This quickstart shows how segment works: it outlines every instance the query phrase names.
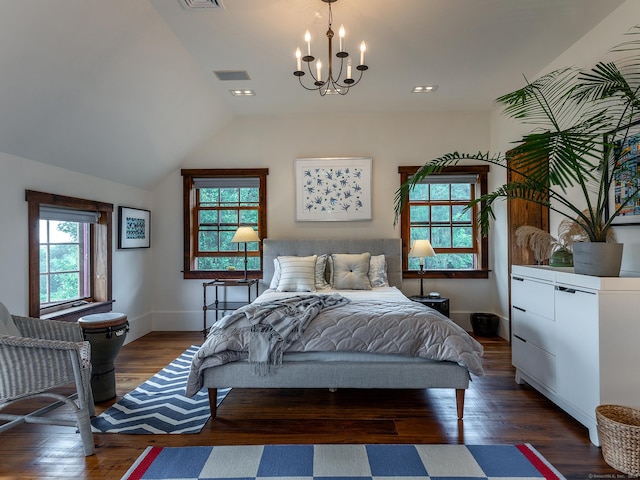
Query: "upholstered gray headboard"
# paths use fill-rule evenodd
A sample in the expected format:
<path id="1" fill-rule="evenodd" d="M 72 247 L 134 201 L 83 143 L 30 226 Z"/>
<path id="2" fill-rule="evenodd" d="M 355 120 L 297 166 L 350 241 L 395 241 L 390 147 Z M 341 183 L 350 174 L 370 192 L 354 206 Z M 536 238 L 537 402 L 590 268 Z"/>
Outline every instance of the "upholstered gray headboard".
<path id="1" fill-rule="evenodd" d="M 265 238 L 263 242 L 263 284 L 268 287 L 274 272 L 273 258 L 284 255 L 297 256 L 317 255 L 337 253 L 359 253 L 368 252 L 372 255 L 384 254 L 386 257 L 389 285 L 401 288 L 402 281 L 401 238 L 377 239 L 326 240 L 274 239 Z"/>

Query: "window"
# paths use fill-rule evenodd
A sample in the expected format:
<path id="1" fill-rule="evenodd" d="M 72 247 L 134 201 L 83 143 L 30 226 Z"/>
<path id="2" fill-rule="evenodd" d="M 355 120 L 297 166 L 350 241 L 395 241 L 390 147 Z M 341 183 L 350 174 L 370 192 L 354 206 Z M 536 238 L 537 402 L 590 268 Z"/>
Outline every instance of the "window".
<path id="1" fill-rule="evenodd" d="M 110 311 L 111 295 L 111 222 L 113 205 L 81 199 L 27 190 L 26 199 L 29 205 L 29 315 L 39 317 L 46 314 L 47 318 L 65 316 L 70 308 L 81 304 L 90 308 L 104 307 L 95 304 L 107 303 Z"/>
<path id="2" fill-rule="evenodd" d="M 266 237 L 266 177 L 269 169 L 213 169 L 183 170 L 184 206 L 184 278 L 229 278 L 238 276 L 237 270 L 244 270 L 244 244 L 231 241 L 239 226 L 249 226 L 256 230 L 260 239 Z M 249 277 L 259 277 L 262 270 L 262 246 L 260 242 L 246 243 Z"/>
<path id="3" fill-rule="evenodd" d="M 418 276 L 419 266 L 419 258 L 407 257 L 414 239 L 429 239 L 436 253 L 436 257 L 425 257 L 425 276 L 436 277 L 487 278 L 488 270 L 488 239 L 480 235 L 476 221 L 476 213 L 473 209 L 465 211 L 466 204 L 487 192 L 488 166 L 457 166 L 444 168 L 441 173 L 428 176 L 412 190 L 401 214 L 401 234 L 403 241 L 403 265 L 404 277 L 409 278 Z M 401 184 L 408 180 L 421 167 L 398 167 L 401 178 Z"/>

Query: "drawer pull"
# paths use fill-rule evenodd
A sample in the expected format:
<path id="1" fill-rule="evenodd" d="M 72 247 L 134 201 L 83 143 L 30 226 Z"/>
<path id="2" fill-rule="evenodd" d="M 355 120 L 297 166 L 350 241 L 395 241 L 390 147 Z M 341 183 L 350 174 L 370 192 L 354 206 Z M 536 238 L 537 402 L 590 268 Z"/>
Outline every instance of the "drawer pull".
<path id="1" fill-rule="evenodd" d="M 512 279 L 512 280 L 519 281 L 523 282 L 524 280 L 524 278 L 518 277 L 513 276 Z"/>
<path id="2" fill-rule="evenodd" d="M 521 341 L 525 343 L 527 343 L 527 341 L 523 338 L 515 334 L 513 334 L 513 338 L 514 337 Z"/>
<path id="3" fill-rule="evenodd" d="M 513 307 L 513 308 L 522 312 L 526 312 L 526 309 L 520 308 L 522 307 L 514 306 Z"/>
<path id="4" fill-rule="evenodd" d="M 569 288 L 560 286 L 556 286 L 555 289 L 562 292 L 574 294 L 576 293 L 576 290 L 574 289 Z"/>

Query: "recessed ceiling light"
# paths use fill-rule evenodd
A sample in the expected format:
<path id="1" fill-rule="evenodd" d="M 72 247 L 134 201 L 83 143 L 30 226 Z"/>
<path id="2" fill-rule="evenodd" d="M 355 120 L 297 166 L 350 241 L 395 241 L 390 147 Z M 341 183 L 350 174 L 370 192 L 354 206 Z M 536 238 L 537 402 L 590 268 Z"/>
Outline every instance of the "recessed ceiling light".
<path id="1" fill-rule="evenodd" d="M 230 90 L 231 94 L 234 96 L 254 96 L 256 95 L 254 90 Z"/>
<path id="2" fill-rule="evenodd" d="M 412 92 L 413 93 L 432 93 L 437 90 L 438 86 L 436 85 L 424 85 L 420 86 L 414 86 Z"/>

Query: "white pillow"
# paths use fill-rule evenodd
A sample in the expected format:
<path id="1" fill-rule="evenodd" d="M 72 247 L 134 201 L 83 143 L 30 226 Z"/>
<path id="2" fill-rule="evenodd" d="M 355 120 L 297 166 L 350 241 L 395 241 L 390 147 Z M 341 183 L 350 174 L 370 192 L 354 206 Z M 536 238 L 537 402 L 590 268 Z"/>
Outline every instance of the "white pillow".
<path id="1" fill-rule="evenodd" d="M 315 286 L 316 290 L 332 288 L 326 279 L 326 272 L 327 264 L 330 259 L 328 255 L 324 254 L 324 255 L 317 256 L 315 270 Z M 271 280 L 269 288 L 274 290 L 277 289 L 280 279 L 281 274 L 280 265 L 277 258 L 274 258 L 274 273 Z"/>
<path id="2" fill-rule="evenodd" d="M 370 253 L 366 252 L 361 254 L 332 254 L 332 280 L 331 284 L 334 289 L 353 290 L 371 290 L 371 284 L 368 277 L 370 257 Z"/>
<path id="3" fill-rule="evenodd" d="M 315 270 L 317 255 L 304 257 L 290 256 L 281 256 L 277 257 L 280 269 L 280 276 L 276 290 L 283 292 L 294 292 L 315 291 Z"/>
<path id="4" fill-rule="evenodd" d="M 389 287 L 387 272 L 386 260 L 385 255 L 381 254 L 382 255 L 371 256 L 370 260 L 368 277 L 372 287 Z"/>

